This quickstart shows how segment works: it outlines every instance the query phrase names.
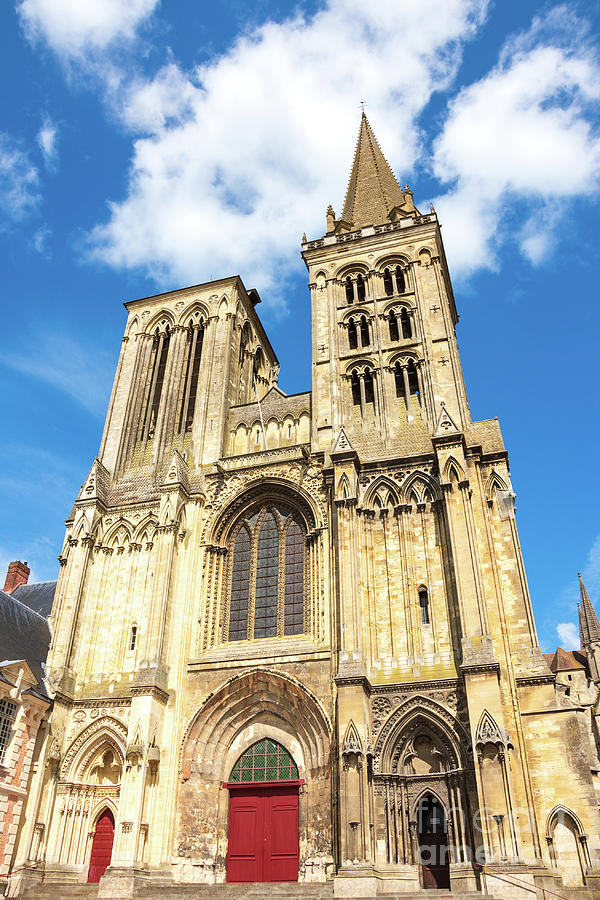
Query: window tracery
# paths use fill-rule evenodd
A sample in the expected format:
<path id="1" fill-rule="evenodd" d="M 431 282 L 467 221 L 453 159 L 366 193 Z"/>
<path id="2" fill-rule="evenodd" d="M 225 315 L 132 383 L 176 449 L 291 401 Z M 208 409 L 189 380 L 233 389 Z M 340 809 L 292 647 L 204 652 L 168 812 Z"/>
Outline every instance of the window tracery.
<path id="1" fill-rule="evenodd" d="M 164 382 L 171 335 L 171 329 L 169 323 L 161 322 L 154 332 L 151 362 L 148 368 L 148 375 L 146 385 L 144 411 L 141 421 L 140 439 L 145 440 L 153 437 L 157 421 Z"/>
<path id="2" fill-rule="evenodd" d="M 178 430 L 179 434 L 191 431 L 196 402 L 198 382 L 204 335 L 204 324 L 201 320 L 190 325 L 187 334 L 180 393 L 180 404 L 178 422 Z"/>
<path id="3" fill-rule="evenodd" d="M 299 634 L 304 633 L 305 557 L 305 544 L 306 532 L 302 519 L 291 510 L 279 504 L 271 504 L 260 509 L 241 521 L 234 540 L 231 570 L 229 613 L 227 629 L 227 640 L 232 641 Z"/>

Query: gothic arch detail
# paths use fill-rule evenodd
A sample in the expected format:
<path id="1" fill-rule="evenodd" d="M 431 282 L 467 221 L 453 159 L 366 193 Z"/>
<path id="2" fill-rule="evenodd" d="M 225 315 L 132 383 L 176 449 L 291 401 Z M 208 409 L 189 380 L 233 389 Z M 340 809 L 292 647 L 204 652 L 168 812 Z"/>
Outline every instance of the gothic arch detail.
<path id="1" fill-rule="evenodd" d="M 113 748 L 121 761 L 125 759 L 125 751 L 127 736 L 127 727 L 118 720 L 110 716 L 104 716 L 99 718 L 85 729 L 76 737 L 67 750 L 60 768 L 61 779 L 76 781 L 79 773 L 84 771 L 93 755 L 105 744 Z"/>
<path id="2" fill-rule="evenodd" d="M 416 494 L 417 502 L 435 501 L 441 497 L 439 485 L 436 479 L 432 478 L 428 473 L 417 470 L 410 473 L 402 485 L 402 498 L 405 503 L 411 502 L 411 498 Z"/>
<path id="3" fill-rule="evenodd" d="M 397 768 L 402 747 L 398 745 L 401 737 L 420 729 L 426 732 L 433 730 L 438 736 L 444 751 L 456 767 L 465 768 L 465 749 L 470 743 L 466 733 L 451 711 L 435 701 L 425 696 L 417 694 L 392 712 L 379 731 L 374 749 L 374 767 L 377 772 L 391 773 Z"/>

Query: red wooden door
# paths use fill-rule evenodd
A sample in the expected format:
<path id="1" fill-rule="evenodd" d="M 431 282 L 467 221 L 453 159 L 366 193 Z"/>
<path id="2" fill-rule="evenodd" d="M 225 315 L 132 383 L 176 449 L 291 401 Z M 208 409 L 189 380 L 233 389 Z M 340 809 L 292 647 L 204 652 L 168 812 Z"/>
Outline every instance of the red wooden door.
<path id="1" fill-rule="evenodd" d="M 109 865 L 111 860 L 112 851 L 114 836 L 114 818 L 110 810 L 106 809 L 100 816 L 97 822 L 93 841 L 88 874 L 88 883 L 97 883 L 100 879 Z"/>
<path id="2" fill-rule="evenodd" d="M 227 866 L 227 881 L 232 882 L 254 882 L 297 881 L 299 861 L 298 820 L 298 786 L 278 783 L 271 786 L 250 786 L 230 791 L 229 840 Z"/>

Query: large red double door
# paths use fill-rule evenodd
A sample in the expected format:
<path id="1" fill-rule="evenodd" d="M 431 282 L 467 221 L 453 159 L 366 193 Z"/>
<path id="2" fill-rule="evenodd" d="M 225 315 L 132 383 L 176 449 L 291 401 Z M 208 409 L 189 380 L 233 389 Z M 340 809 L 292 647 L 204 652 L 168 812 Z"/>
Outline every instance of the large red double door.
<path id="1" fill-rule="evenodd" d="M 230 792 L 227 878 L 228 882 L 269 882 L 298 880 L 299 854 L 298 828 L 299 796 L 299 785 L 277 783 L 272 785 L 261 786 L 235 787 Z"/>

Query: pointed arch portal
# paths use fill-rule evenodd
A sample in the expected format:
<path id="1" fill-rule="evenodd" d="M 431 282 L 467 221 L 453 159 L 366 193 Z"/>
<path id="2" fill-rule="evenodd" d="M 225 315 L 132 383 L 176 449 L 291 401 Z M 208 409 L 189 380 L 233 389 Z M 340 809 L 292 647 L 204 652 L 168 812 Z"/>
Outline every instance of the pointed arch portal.
<path id="1" fill-rule="evenodd" d="M 97 821 L 93 839 L 87 883 L 98 883 L 100 879 L 110 864 L 111 860 L 114 838 L 115 824 L 114 817 L 110 809 L 104 808 Z"/>
<path id="2" fill-rule="evenodd" d="M 282 745 L 266 737 L 250 746 L 235 763 L 226 786 L 230 789 L 227 870 L 227 882 L 258 882 L 297 881 L 299 865 L 299 787 L 298 768 L 291 755 Z"/>

